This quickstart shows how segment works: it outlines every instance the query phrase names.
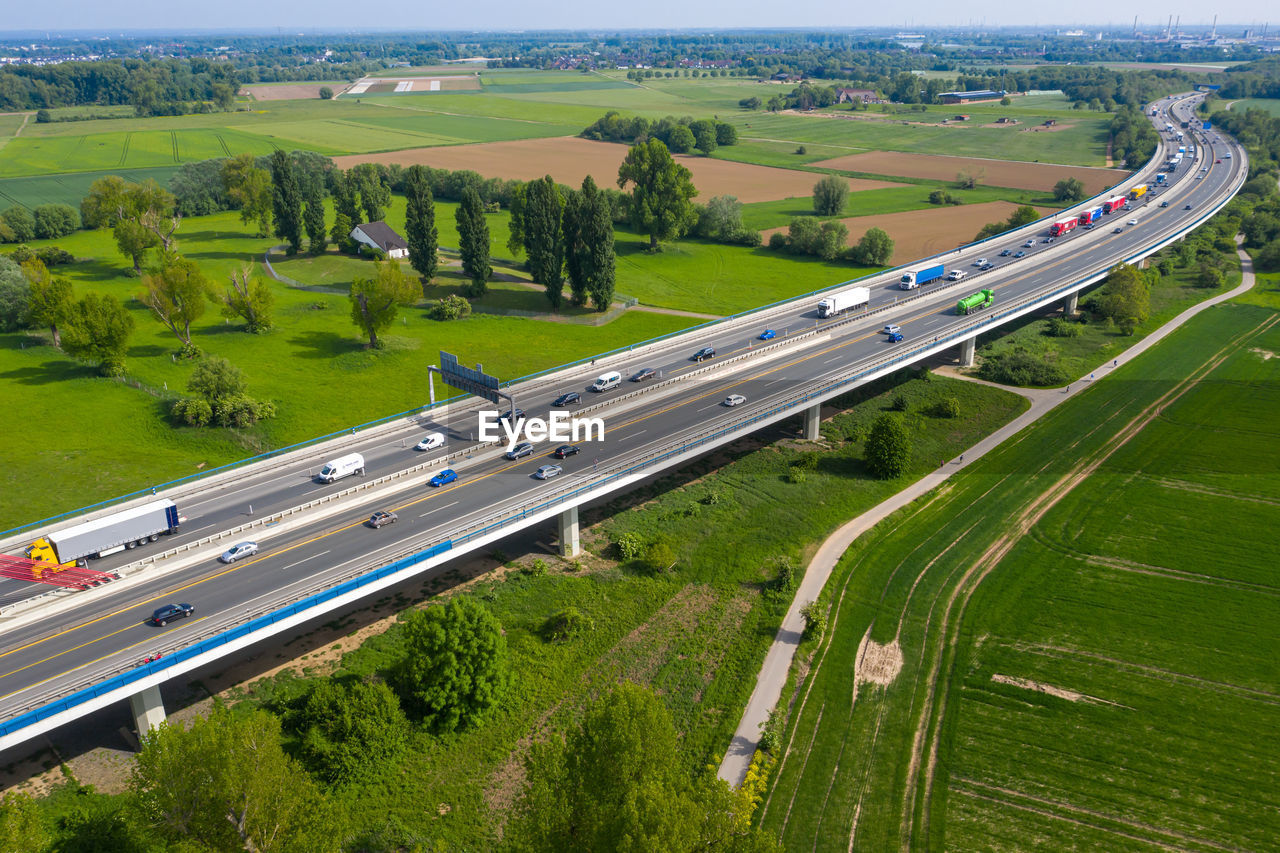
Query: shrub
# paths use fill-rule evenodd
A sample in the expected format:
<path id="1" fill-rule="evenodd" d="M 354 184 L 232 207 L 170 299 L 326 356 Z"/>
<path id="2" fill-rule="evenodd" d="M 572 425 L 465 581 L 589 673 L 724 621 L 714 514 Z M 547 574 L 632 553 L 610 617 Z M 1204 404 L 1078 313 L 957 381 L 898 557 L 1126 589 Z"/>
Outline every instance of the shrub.
<path id="1" fill-rule="evenodd" d="M 614 544 L 621 559 L 625 561 L 630 561 L 639 557 L 645 547 L 643 541 L 637 533 L 629 532 L 623 534 L 616 540 Z"/>
<path id="2" fill-rule="evenodd" d="M 190 426 L 199 427 L 206 427 L 212 419 L 213 411 L 209 402 L 201 398 L 183 398 L 174 403 L 170 413 L 176 422 Z"/>
<path id="3" fill-rule="evenodd" d="M 332 88 L 328 86 L 322 86 L 319 90 L 318 94 L 320 99 L 328 100 L 334 98 L 334 92 Z"/>
<path id="4" fill-rule="evenodd" d="M 450 294 L 436 301 L 430 310 L 430 318 L 439 321 L 446 321 L 464 318 L 470 315 L 472 309 L 470 302 L 463 297 L 455 294 Z"/>
<path id="5" fill-rule="evenodd" d="M 795 155 L 807 155 L 807 148 L 803 145 L 799 145 L 795 150 Z"/>
<path id="6" fill-rule="evenodd" d="M 787 482 L 793 484 L 804 484 L 807 480 L 807 473 L 804 469 L 792 467 L 788 472 L 786 476 Z"/>
<path id="7" fill-rule="evenodd" d="M 645 561 L 653 572 L 663 572 L 671 570 L 677 561 L 675 553 L 669 544 L 664 541 L 658 541 L 651 544 L 647 550 Z"/>
<path id="8" fill-rule="evenodd" d="M 776 251 L 785 251 L 788 247 L 787 235 L 782 232 L 774 232 L 770 237 L 768 245 L 769 249 Z M 1276 245 L 1280 246 L 1280 242 Z"/>
<path id="9" fill-rule="evenodd" d="M 1045 334 L 1050 337 L 1067 338 L 1071 338 L 1078 337 L 1083 334 L 1083 327 L 1081 324 L 1062 317 L 1054 317 L 1046 321 Z"/>
<path id="10" fill-rule="evenodd" d="M 816 601 L 811 601 L 801 608 L 801 614 L 805 621 L 804 638 L 820 638 L 824 635 L 827 626 L 827 616 L 825 608 Z"/>
<path id="11" fill-rule="evenodd" d="M 1068 378 L 1065 372 L 1060 366 L 1050 363 L 1042 356 L 1035 355 L 1021 347 L 1009 352 L 986 355 L 978 373 L 980 377 L 989 381 L 1020 386 L 1031 386 L 1050 387 L 1064 384 Z"/>
<path id="12" fill-rule="evenodd" d="M 909 402 L 905 394 L 898 393 L 893 398 L 890 405 L 890 410 L 896 412 L 906 412 L 909 408 Z"/>
<path id="13" fill-rule="evenodd" d="M 35 220 L 32 214 L 27 208 L 15 205 L 0 213 L 0 219 L 8 228 L 13 235 L 9 242 L 26 243 L 36 238 L 36 227 Z"/>
<path id="14" fill-rule="evenodd" d="M 960 405 L 958 400 L 954 397 L 945 397 L 934 404 L 931 409 L 931 413 L 936 417 L 941 418 L 957 418 L 960 414 Z"/>
<path id="15" fill-rule="evenodd" d="M 35 235 L 40 239 L 54 239 L 69 235 L 80 228 L 81 223 L 79 214 L 76 209 L 66 204 L 51 203 L 37 206 L 33 215 Z"/>
<path id="16" fill-rule="evenodd" d="M 42 109 L 37 110 L 35 118 L 37 123 L 49 123 L 53 120 L 48 109 Z"/>
<path id="17" fill-rule="evenodd" d="M 761 726 L 761 735 L 759 741 L 759 748 L 772 755 L 778 755 L 782 744 L 782 734 L 784 726 L 783 716 L 776 708 L 771 710 L 767 719 Z"/>
<path id="18" fill-rule="evenodd" d="M 817 470 L 820 458 L 820 454 L 815 451 L 807 451 L 802 453 L 795 459 L 791 463 L 793 467 L 805 470 L 812 471 Z"/>
<path id="19" fill-rule="evenodd" d="M 565 642 L 579 635 L 594 630 L 594 620 L 580 612 L 577 608 L 571 606 L 549 617 L 543 624 L 541 632 L 546 640 L 556 642 Z"/>
<path id="20" fill-rule="evenodd" d="M 75 256 L 71 253 L 56 246 L 43 247 L 36 251 L 35 256 L 48 267 L 73 263 L 75 262 Z"/>

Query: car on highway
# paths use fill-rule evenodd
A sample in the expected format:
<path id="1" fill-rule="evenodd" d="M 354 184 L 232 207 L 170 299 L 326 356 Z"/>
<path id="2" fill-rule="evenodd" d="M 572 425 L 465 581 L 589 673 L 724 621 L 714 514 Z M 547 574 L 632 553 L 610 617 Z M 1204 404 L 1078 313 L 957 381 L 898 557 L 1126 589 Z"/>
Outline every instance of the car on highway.
<path id="1" fill-rule="evenodd" d="M 439 432 L 432 432 L 423 437 L 415 446 L 415 450 L 420 451 L 424 451 L 434 449 L 443 446 L 445 442 L 445 437 L 443 433 Z"/>
<path id="2" fill-rule="evenodd" d="M 985 271 L 993 268 L 994 264 L 989 261 L 984 259 L 982 263 L 979 264 L 978 269 L 981 271 Z"/>
<path id="3" fill-rule="evenodd" d="M 429 479 L 428 484 L 433 487 L 440 487 L 454 482 L 458 479 L 458 475 L 456 471 L 452 469 L 445 469 L 438 472 Z"/>
<path id="4" fill-rule="evenodd" d="M 164 626 L 170 621 L 192 615 L 194 611 L 193 605 L 185 603 L 167 604 L 154 610 L 149 621 L 158 626 Z"/>
<path id="5" fill-rule="evenodd" d="M 989 260 L 984 257 L 976 260 L 972 263 L 972 266 L 980 268 L 989 263 Z"/>
<path id="6" fill-rule="evenodd" d="M 1023 243 L 1023 248 L 1031 248 L 1036 245 L 1036 241 L 1033 239 L 1029 239 Z"/>
<path id="7" fill-rule="evenodd" d="M 525 419 L 526 415 L 525 410 L 518 408 L 510 409 L 500 414 L 499 419 L 505 421 L 519 422 Z"/>
<path id="8" fill-rule="evenodd" d="M 1232 155 L 1231 154 L 1230 152 L 1226 152 L 1222 155 L 1223 159 L 1230 159 Z"/>
<path id="9" fill-rule="evenodd" d="M 560 395 L 553 402 L 553 406 L 560 407 L 581 402 L 581 395 L 577 392 L 569 392 Z"/>
<path id="10" fill-rule="evenodd" d="M 1002 250 L 999 254 L 1000 257 L 1007 257 L 1011 255 L 1013 250 L 1007 248 Z"/>
<path id="11" fill-rule="evenodd" d="M 695 361 L 702 361 L 702 360 L 714 357 L 716 353 L 715 348 L 711 346 L 707 346 L 700 349 L 692 356 L 690 360 Z"/>
<path id="12" fill-rule="evenodd" d="M 517 444 L 509 451 L 505 453 L 505 457 L 509 460 L 515 460 L 530 455 L 534 452 L 534 446 L 528 442 L 522 442 Z"/>
<path id="13" fill-rule="evenodd" d="M 759 340 L 773 340 L 776 336 L 776 332 L 772 329 L 765 329 L 758 337 Z"/>
<path id="14" fill-rule="evenodd" d="M 1166 201 L 1162 201 L 1159 206 L 1161 208 L 1166 208 L 1170 205 L 1169 204 L 1167 200 Z"/>
<path id="15" fill-rule="evenodd" d="M 651 368 L 643 368 L 630 377 L 630 381 L 635 382 L 640 382 L 649 381 L 655 379 L 657 374 L 655 370 Z"/>
<path id="16" fill-rule="evenodd" d="M 1051 236 L 1043 239 L 1041 243 L 1048 244 L 1052 244 L 1056 238 Z"/>
<path id="17" fill-rule="evenodd" d="M 1221 159 L 1217 159 L 1216 158 L 1215 163 L 1219 164 L 1222 162 Z M 1203 169 L 1202 170 L 1203 172 Z"/>
<path id="18" fill-rule="evenodd" d="M 237 544 L 232 546 L 223 553 L 219 558 L 221 562 L 229 564 L 234 562 L 238 559 L 255 555 L 259 551 L 258 543 L 250 541 Z"/>
<path id="19" fill-rule="evenodd" d="M 558 459 L 564 459 L 569 456 L 578 454 L 581 450 L 581 448 L 575 445 L 561 445 L 551 454 Z"/>
<path id="20" fill-rule="evenodd" d="M 562 473 L 562 467 L 558 465 L 551 464 L 545 465 L 538 468 L 534 475 L 538 479 L 545 480 L 556 476 Z"/>
<path id="21" fill-rule="evenodd" d="M 901 342 L 905 339 L 901 332 L 895 332 L 887 335 L 887 342 L 894 343 Z"/>
<path id="22" fill-rule="evenodd" d="M 891 335 L 902 331 L 900 325 L 894 324 L 888 324 L 883 327 L 882 331 L 884 334 Z"/>
<path id="23" fill-rule="evenodd" d="M 1192 205 L 1190 204 L 1186 204 L 1183 209 L 1188 211 L 1192 209 Z"/>
<path id="24" fill-rule="evenodd" d="M 742 404 L 746 402 L 745 396 L 738 394 L 734 394 L 726 397 L 723 403 L 724 406 L 729 407 L 734 407 Z"/>
<path id="25" fill-rule="evenodd" d="M 389 511 L 380 511 L 373 512 L 367 523 L 372 528 L 377 529 L 387 524 L 395 523 L 398 519 L 396 513 Z"/>
<path id="26" fill-rule="evenodd" d="M 1016 259 L 1025 257 L 1027 254 L 1027 252 L 1023 250 L 1020 250 L 1012 256 Z"/>
<path id="27" fill-rule="evenodd" d="M 1124 230 L 1123 227 L 1116 227 L 1113 231 L 1114 234 L 1118 234 L 1123 233 Z"/>
<path id="28" fill-rule="evenodd" d="M 1090 223 L 1083 226 L 1083 230 L 1087 231 L 1091 230 L 1095 227 L 1093 223 Z"/>
<path id="29" fill-rule="evenodd" d="M 1130 219 L 1127 221 L 1127 225 L 1131 226 L 1135 226 L 1139 223 L 1137 219 Z"/>
<path id="30" fill-rule="evenodd" d="M 962 270 L 951 270 L 948 275 L 947 278 L 952 281 L 958 281 L 964 278 L 968 274 Z"/>

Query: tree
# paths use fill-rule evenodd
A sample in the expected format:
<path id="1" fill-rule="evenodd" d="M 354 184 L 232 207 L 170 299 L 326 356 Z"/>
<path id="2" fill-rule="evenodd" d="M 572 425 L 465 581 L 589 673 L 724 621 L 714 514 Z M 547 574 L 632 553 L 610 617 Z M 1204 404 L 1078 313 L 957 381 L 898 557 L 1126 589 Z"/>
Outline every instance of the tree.
<path id="1" fill-rule="evenodd" d="M 327 249 L 328 237 L 326 230 L 324 198 L 318 182 L 313 182 L 306 195 L 306 205 L 304 215 L 304 223 L 308 238 L 308 251 L 314 255 L 322 254 Z"/>
<path id="2" fill-rule="evenodd" d="M 302 197 L 292 158 L 282 150 L 275 150 L 270 159 L 273 190 L 274 235 L 287 241 L 289 245 L 287 251 L 288 255 L 295 255 L 301 250 L 302 232 Z"/>
<path id="3" fill-rule="evenodd" d="M 174 235 L 181 221 L 181 215 L 176 209 L 176 199 L 151 178 L 139 184 L 131 184 L 116 176 L 109 176 L 92 183 L 89 194 L 81 203 L 81 216 L 86 228 L 111 227 L 118 247 L 123 255 L 131 259 L 134 273 L 140 273 L 142 259 L 148 248 L 161 246 L 166 252 L 175 250 Z"/>
<path id="4" fill-rule="evenodd" d="M 650 248 L 656 250 L 660 241 L 681 236 L 696 222 L 698 216 L 691 199 L 698 194 L 691 181 L 691 174 L 687 168 L 674 161 L 665 145 L 656 138 L 631 146 L 619 169 L 618 186 L 625 189 L 628 184 L 632 184 L 630 211 L 634 228 L 650 236 Z"/>
<path id="5" fill-rule="evenodd" d="M 191 324 L 203 316 L 212 285 L 195 263 L 179 255 L 165 256 L 159 269 L 143 277 L 144 289 L 140 299 L 158 320 L 172 331 L 182 344 L 185 354 L 191 349 Z"/>
<path id="6" fill-rule="evenodd" d="M 1006 96 L 1002 97 L 999 103 L 1002 106 L 1010 106 L 1012 102 L 1010 98 L 1006 95 Z"/>
<path id="7" fill-rule="evenodd" d="M 336 213 L 341 216 L 345 216 L 353 228 L 360 218 L 357 184 L 353 175 L 340 169 L 334 169 L 330 174 L 329 178 L 331 195 L 334 199 Z"/>
<path id="8" fill-rule="evenodd" d="M 815 184 L 813 190 L 813 207 L 817 216 L 836 216 L 843 212 L 847 201 L 849 186 L 847 179 L 834 175 L 826 175 Z"/>
<path id="9" fill-rule="evenodd" d="M 487 282 L 492 273 L 490 261 L 490 236 L 483 203 L 474 187 L 468 184 L 463 191 L 461 202 L 455 213 L 456 224 L 459 236 L 459 246 L 463 270 L 470 279 L 470 284 L 466 289 L 466 296 L 473 298 L 483 296 L 487 290 Z"/>
<path id="10" fill-rule="evenodd" d="M 351 236 L 354 226 L 351 220 L 344 213 L 338 213 L 335 217 L 334 224 L 330 232 L 331 239 L 341 251 L 351 251 L 353 241 Z"/>
<path id="11" fill-rule="evenodd" d="M 509 202 L 509 237 L 505 247 L 517 258 L 524 250 L 524 213 L 526 193 L 525 184 L 516 184 L 512 189 Z"/>
<path id="12" fill-rule="evenodd" d="M 72 304 L 65 319 L 61 341 L 64 351 L 76 358 L 98 364 L 102 375 L 119 376 L 124 374 L 124 359 L 129 338 L 134 328 L 134 319 L 112 294 L 87 293 L 82 299 Z"/>
<path id="13" fill-rule="evenodd" d="M 402 755 L 408 743 L 409 727 L 396 696 L 385 683 L 354 681 L 342 683 L 332 678 L 324 678 L 317 681 L 298 709 L 288 715 L 287 720 L 298 733 L 303 763 L 317 776 L 331 785 L 341 786 L 369 777 L 388 767 Z"/>
<path id="14" fill-rule="evenodd" d="M 443 605 L 412 612 L 404 622 L 405 656 L 398 667 L 397 678 L 403 700 L 433 731 L 450 732 L 477 725 L 501 700 L 509 681 L 509 665 L 505 640 L 499 622 L 482 604 L 467 596 L 456 596 Z"/>
<path id="15" fill-rule="evenodd" d="M 740 851 L 777 849 L 770 839 L 749 826 L 759 792 L 757 785 L 736 793 L 710 772 L 692 778 L 685 768 L 672 718 L 660 700 L 646 689 L 624 681 L 588 708 L 582 721 L 564 736 L 534 746 L 526 763 L 527 790 L 518 805 L 514 824 L 505 834 L 519 851 L 658 850 L 682 853 L 705 850 Z"/>
<path id="16" fill-rule="evenodd" d="M 199 362 L 187 384 L 187 389 L 198 396 L 179 400 L 174 406 L 171 412 L 175 419 L 192 426 L 206 426 L 212 419 L 218 426 L 246 428 L 254 425 L 258 420 L 275 416 L 275 408 L 271 403 L 259 401 L 247 396 L 245 379 L 241 371 L 224 358 L 213 356 Z"/>
<path id="17" fill-rule="evenodd" d="M 139 223 L 129 219 L 120 219 L 113 227 L 113 234 L 119 251 L 132 261 L 132 269 L 135 274 L 140 274 L 142 261 L 147 250 L 157 245 L 154 235 Z"/>
<path id="18" fill-rule="evenodd" d="M 546 287 L 546 293 L 554 311 L 558 309 L 562 300 L 564 247 L 562 229 L 563 202 L 558 187 L 549 174 L 542 179 L 526 183 L 523 216 L 524 239 L 532 280 Z"/>
<path id="19" fill-rule="evenodd" d="M 0 800 L 0 850 L 13 851 L 43 851 L 49 842 L 49 834 L 40 816 L 39 807 L 33 798 L 26 794 L 11 791 Z"/>
<path id="20" fill-rule="evenodd" d="M 787 238 L 787 246 L 793 253 L 800 254 L 815 255 L 826 260 L 831 260 L 837 257 L 843 248 L 848 234 L 848 229 L 842 222 L 836 221 L 819 222 L 812 217 L 796 217 L 791 221 Z"/>
<path id="21" fill-rule="evenodd" d="M 581 193 L 582 201 L 578 216 L 578 231 L 582 253 L 580 257 L 586 290 L 596 311 L 606 311 L 613 300 L 616 271 L 615 238 L 610 204 L 604 193 L 597 186 L 589 174 L 584 180 Z"/>
<path id="22" fill-rule="evenodd" d="M 968 169 L 962 170 L 958 173 L 956 178 L 957 184 L 961 189 L 974 189 L 981 182 L 985 179 L 985 169 L 981 167 L 974 169 Z"/>
<path id="23" fill-rule="evenodd" d="M 894 248 L 894 241 L 884 230 L 877 227 L 871 227 L 860 240 L 854 251 L 854 256 L 858 263 L 871 266 L 887 266 L 892 259 Z"/>
<path id="24" fill-rule="evenodd" d="M 12 242 L 26 243 L 36 238 L 36 224 L 33 215 L 25 206 L 15 205 L 0 213 L 0 221 L 12 232 Z"/>
<path id="25" fill-rule="evenodd" d="M 369 348 L 379 347 L 377 332 L 388 328 L 397 316 L 398 306 L 412 304 L 422 292 L 401 270 L 397 261 L 391 260 L 386 262 L 377 262 L 375 275 L 371 278 L 358 278 L 352 284 L 350 294 L 353 321 L 369 338 Z"/>
<path id="26" fill-rule="evenodd" d="M 164 829 L 164 835 L 210 850 L 293 851 L 338 851 L 342 838 L 332 809 L 297 762 L 283 752 L 279 719 L 262 710 L 235 714 L 219 703 L 207 718 L 196 718 L 188 729 L 166 723 L 144 736 L 129 785 L 143 817 Z"/>
<path id="27" fill-rule="evenodd" d="M 1111 269 L 1096 301 L 1100 314 L 1115 323 L 1125 335 L 1132 335 L 1138 325 L 1148 319 L 1150 307 L 1150 292 L 1146 276 L 1136 267 L 1121 263 Z"/>
<path id="28" fill-rule="evenodd" d="M 865 452 L 865 461 L 872 475 L 880 479 L 894 479 L 905 474 L 910 463 L 912 448 L 911 438 L 900 416 L 887 412 L 881 414 L 873 424 L 866 443 Z"/>
<path id="29" fill-rule="evenodd" d="M 406 197 L 406 237 L 409 250 L 410 264 L 420 277 L 425 295 L 426 290 L 438 270 L 438 233 L 435 223 L 434 201 L 428 176 L 423 166 L 414 164 L 405 173 L 404 189 Z"/>
<path id="30" fill-rule="evenodd" d="M 11 332 L 27 327 L 34 321 L 31 315 L 31 287 L 21 267 L 6 256 L 0 256 L 0 331 Z"/>
<path id="31" fill-rule="evenodd" d="M 709 155 L 714 152 L 718 144 L 716 122 L 711 119 L 699 119 L 688 125 L 694 139 L 694 147 L 705 155 Z"/>
<path id="32" fill-rule="evenodd" d="M 1071 203 L 1078 202 L 1086 197 L 1086 191 L 1083 182 L 1072 176 L 1061 180 L 1056 183 L 1053 190 L 1055 201 Z"/>
<path id="33" fill-rule="evenodd" d="M 587 281 L 587 266 L 590 262 L 581 232 L 581 214 L 582 200 L 581 193 L 571 190 L 566 197 L 562 217 L 563 242 L 565 249 L 565 261 L 564 266 L 571 292 L 570 301 L 573 306 L 584 306 L 588 300 Z"/>
<path id="34" fill-rule="evenodd" d="M 257 236 L 266 238 L 270 233 L 273 204 L 273 189 L 271 172 L 257 166 L 253 155 L 246 153 L 226 160 L 223 169 L 223 180 L 228 196 L 239 209 L 241 221 L 246 224 L 257 223 Z"/>
<path id="35" fill-rule="evenodd" d="M 221 297 L 223 316 L 229 319 L 244 319 L 247 332 L 258 333 L 268 330 L 273 324 L 272 310 L 274 303 L 274 295 L 264 280 L 257 276 L 250 278 L 250 269 L 246 267 L 238 272 L 232 272 L 230 276 L 230 286 Z"/>
<path id="36" fill-rule="evenodd" d="M 204 399 L 212 405 L 217 404 L 224 400 L 243 395 L 246 390 L 247 385 L 243 372 L 226 359 L 218 356 L 212 356 L 201 360 L 193 371 L 187 385 L 187 390 Z"/>
<path id="37" fill-rule="evenodd" d="M 319 99 L 328 100 L 334 98 L 334 92 L 332 88 L 328 86 L 321 86 L 318 93 Z"/>
<path id="38" fill-rule="evenodd" d="M 73 310 L 72 284 L 65 278 L 54 278 L 40 260 L 32 259 L 21 265 L 21 272 L 28 286 L 29 300 L 29 316 L 32 323 L 49 328 L 54 347 L 61 348 L 62 342 L 59 327 L 67 321 Z"/>
<path id="39" fill-rule="evenodd" d="M 384 208 L 391 203 L 391 192 L 383 173 L 376 164 L 362 163 L 353 168 L 348 175 L 359 195 L 361 209 L 365 217 L 364 222 L 381 221 L 384 216 Z"/>
<path id="40" fill-rule="evenodd" d="M 1222 269 L 1208 262 L 1201 262 L 1196 279 L 1197 286 L 1201 288 L 1212 289 L 1218 288 L 1225 284 L 1226 278 Z"/>
<path id="41" fill-rule="evenodd" d="M 70 234 L 80 228 L 80 218 L 78 212 L 70 206 L 65 204 L 54 203 L 39 205 L 34 209 L 34 222 L 35 236 L 40 239 L 56 239 Z"/>
<path id="42" fill-rule="evenodd" d="M 736 128 L 732 125 L 725 122 L 716 122 L 716 140 L 719 146 L 731 146 L 737 144 L 738 140 L 738 134 Z M 755 101 L 759 104 L 759 99 L 756 97 Z"/>
<path id="43" fill-rule="evenodd" d="M 666 138 L 666 143 L 672 153 L 687 153 L 695 147 L 696 139 L 691 129 L 684 125 L 676 125 L 669 133 Z"/>
<path id="44" fill-rule="evenodd" d="M 699 217 L 694 232 L 699 236 L 709 239 L 725 242 L 733 242 L 737 236 L 745 230 L 742 221 L 742 203 L 734 196 L 725 195 L 712 198 L 699 211 Z"/>

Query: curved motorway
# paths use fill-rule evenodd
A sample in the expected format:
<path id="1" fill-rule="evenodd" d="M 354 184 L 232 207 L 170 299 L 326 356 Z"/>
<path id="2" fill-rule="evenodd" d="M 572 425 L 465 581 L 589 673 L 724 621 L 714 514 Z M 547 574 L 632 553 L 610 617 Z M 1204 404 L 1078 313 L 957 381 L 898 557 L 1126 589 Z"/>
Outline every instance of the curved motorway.
<path id="1" fill-rule="evenodd" d="M 894 368 L 979 331 L 974 318 L 955 315 L 956 299 L 982 288 L 995 289 L 995 308 L 1058 291 L 1181 233 L 1235 193 L 1248 166 L 1242 149 L 1214 132 L 1187 132 L 1187 145 L 1194 139 L 1194 160 L 1169 177 L 1170 185 L 1134 204 L 1134 211 L 1107 216 L 1092 231 L 1077 230 L 1047 246 L 1045 222 L 951 254 L 937 261 L 969 273 L 962 282 L 941 282 L 911 293 L 897 289 L 897 272 L 869 278 L 871 316 L 816 320 L 816 297 L 771 308 L 749 318 L 690 332 L 636 354 L 584 366 L 509 389 L 530 416 L 545 416 L 557 394 L 577 389 L 587 405 L 613 400 L 590 414 L 606 420 L 605 441 L 583 444 L 583 452 L 564 461 L 564 474 L 547 482 L 531 477 L 558 442 L 540 442 L 533 456 L 511 461 L 495 446 L 443 464 L 458 470 L 458 482 L 437 489 L 426 486 L 427 472 L 346 499 L 324 518 L 245 534 L 263 544 L 260 554 L 226 567 L 213 559 L 233 538 L 171 559 L 176 568 L 152 567 L 126 582 L 67 597 L 34 618 L 13 619 L 0 636 L 0 721 L 5 721 L 112 673 L 131 668 L 155 648 L 175 648 L 375 566 L 450 539 L 484 519 L 576 486 L 600 485 L 591 498 L 622 487 L 638 477 L 605 479 L 620 466 L 681 444 L 685 437 L 767 412 L 802 389 L 840 380 L 898 353 L 911 353 Z M 341 450 L 315 450 L 294 461 L 270 460 L 221 487 L 195 484 L 170 493 L 188 520 L 166 546 L 211 535 L 257 516 L 293 507 L 353 485 L 350 479 L 323 486 L 310 478 L 325 460 L 354 449 L 364 454 L 370 479 L 421 464 L 427 458 L 470 446 L 479 405 L 456 405 L 443 423 L 424 421 L 345 440 Z M 599 396 L 585 390 L 596 375 L 615 368 L 626 376 L 644 366 L 660 372 L 663 383 L 631 384 Z M 192 601 L 194 616 L 159 629 L 144 622 L 154 608 L 169 601 Z M 426 455 L 411 448 L 424 431 L 446 429 L 451 445 Z M 1161 114 L 1175 110 L 1174 123 L 1190 118 L 1196 96 L 1158 102 Z M 399 522 L 376 531 L 362 524 L 374 509 L 394 509 Z M 900 325 L 907 340 L 890 344 L 879 331 L 888 321 Z M 141 554 L 137 550 L 98 561 L 95 567 L 112 569 Z M 1037 241 L 1024 258 L 997 257 L 1002 248 L 1018 250 L 1029 236 Z M 693 351 L 709 344 L 718 350 L 714 361 L 691 362 Z M 0 590 L 10 599 L 30 594 L 31 588 L 9 581 Z M 754 338 L 766 327 L 775 329 L 783 343 L 764 346 Z M 745 396 L 746 404 L 731 409 L 720 404 L 729 393 Z M 980 273 L 972 263 L 987 256 L 996 267 Z M 21 731 L 0 738 L 0 748 L 21 741 Z M 1154 180 L 1154 170 L 1134 176 L 1127 184 Z M 775 421 L 799 411 L 792 408 L 758 423 Z"/>

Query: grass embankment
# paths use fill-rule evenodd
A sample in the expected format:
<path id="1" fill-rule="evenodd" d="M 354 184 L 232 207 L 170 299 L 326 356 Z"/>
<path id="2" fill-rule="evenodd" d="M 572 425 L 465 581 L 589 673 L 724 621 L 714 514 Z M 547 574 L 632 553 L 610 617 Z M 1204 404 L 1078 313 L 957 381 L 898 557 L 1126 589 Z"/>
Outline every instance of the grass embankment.
<path id="1" fill-rule="evenodd" d="M 761 441 L 793 434 L 794 424 L 734 445 L 585 516 L 587 555 L 580 568 L 550 557 L 545 575 L 519 571 L 481 581 L 474 591 L 503 622 L 517 679 L 498 713 L 480 729 L 444 739 L 417 734 L 410 755 L 364 785 L 333 793 L 361 825 L 377 826 L 391 815 L 410 828 L 462 850 L 490 847 L 522 782 L 520 762 L 531 740 L 571 722 L 588 700 L 622 677 L 653 687 L 673 712 L 690 768 L 700 768 L 724 751 L 754 684 L 755 675 L 789 601 L 790 591 L 772 592 L 779 557 L 799 567 L 823 537 L 840 524 L 932 468 L 934 458 L 952 455 L 1025 409 L 1023 398 L 1000 390 L 954 380 L 916 378 L 894 386 L 886 381 L 823 428 L 833 445 L 801 479 L 791 473 L 801 453 L 788 443 L 760 446 Z M 900 393 L 918 413 L 945 396 L 960 401 L 960 418 L 909 417 L 918 461 L 902 481 L 882 482 L 867 478 L 861 459 L 865 428 Z M 383 675 L 400 653 L 400 630 L 395 626 L 342 658 L 339 675 Z M 652 571 L 643 560 L 617 565 L 611 543 L 631 533 L 645 545 L 665 542 L 676 565 L 671 571 Z M 566 643 L 547 642 L 540 631 L 549 616 L 573 606 L 594 622 L 594 629 Z M 306 685 L 284 676 L 253 687 L 250 697 L 280 702 Z"/>
<path id="2" fill-rule="evenodd" d="M 1178 269 L 1160 279 L 1150 291 L 1150 310 L 1148 319 L 1138 326 L 1132 335 L 1125 335 L 1114 326 L 1088 313 L 1089 296 L 1081 295 L 1080 334 L 1076 337 L 1053 337 L 1048 334 L 1047 318 L 1061 315 L 1060 308 L 1025 317 L 977 338 L 978 367 L 968 372 L 979 373 L 982 359 L 1019 350 L 1030 352 L 1047 363 L 1061 368 L 1068 380 L 1076 378 L 1130 347 L 1187 308 L 1237 286 L 1240 282 L 1239 262 L 1234 253 L 1222 253 L 1222 258 L 1230 264 L 1224 285 L 1217 288 L 1201 288 L 1196 282 L 1198 271 L 1192 268 Z"/>
<path id="3" fill-rule="evenodd" d="M 1265 848 L 1280 832 L 1280 797 L 1271 777 L 1280 755 L 1275 739 L 1259 735 L 1280 725 L 1275 675 L 1280 629 L 1274 536 L 1280 493 L 1280 443 L 1277 438 L 1280 325 L 1273 310 L 1230 303 L 1213 309 L 965 471 L 931 499 L 904 511 L 854 543 L 824 591 L 833 624 L 794 700 L 782 758 L 762 821 L 795 851 L 931 847 L 939 849 L 1210 849 Z M 868 670 L 867 661 L 892 661 L 884 647 L 901 649 L 901 672 Z M 857 653 L 866 636 L 873 644 L 860 670 Z"/>

